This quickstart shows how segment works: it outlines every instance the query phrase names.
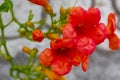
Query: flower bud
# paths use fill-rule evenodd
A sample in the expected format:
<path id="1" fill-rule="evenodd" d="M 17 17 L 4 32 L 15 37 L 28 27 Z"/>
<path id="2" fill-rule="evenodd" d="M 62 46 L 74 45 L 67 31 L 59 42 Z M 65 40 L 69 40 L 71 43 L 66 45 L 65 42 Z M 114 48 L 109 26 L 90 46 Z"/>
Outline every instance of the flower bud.
<path id="1" fill-rule="evenodd" d="M 52 24 L 52 28 L 56 29 L 57 28 L 56 24 Z"/>
<path id="2" fill-rule="evenodd" d="M 60 80 L 66 80 L 66 78 L 65 77 L 61 77 Z"/>
<path id="3" fill-rule="evenodd" d="M 49 14 L 52 14 L 53 12 L 51 5 L 48 3 L 48 0 L 27 0 L 33 3 L 44 7 L 46 12 Z"/>
<path id="4" fill-rule="evenodd" d="M 57 34 L 53 33 L 48 33 L 47 36 L 50 40 L 55 40 L 59 38 L 60 38 Z"/>
<path id="5" fill-rule="evenodd" d="M 20 34 L 19 35 L 20 37 L 24 37 L 26 34 L 26 30 L 20 30 L 19 32 Z"/>
<path id="6" fill-rule="evenodd" d="M 34 48 L 31 50 L 31 55 L 34 55 L 38 53 L 38 49 Z"/>
<path id="7" fill-rule="evenodd" d="M 35 26 L 34 25 L 31 21 L 27 21 L 26 24 L 29 28 L 34 29 Z"/>
<path id="8" fill-rule="evenodd" d="M 64 23 L 63 25 L 62 25 L 57 29 L 61 32 L 62 32 L 64 27 Z"/>
<path id="9" fill-rule="evenodd" d="M 27 0 L 33 3 L 41 6 L 46 7 L 49 5 L 48 0 Z"/>
<path id="10" fill-rule="evenodd" d="M 60 9 L 60 15 L 65 15 L 66 13 L 66 9 L 62 6 Z"/>
<path id="11" fill-rule="evenodd" d="M 60 80 L 61 77 L 54 73 L 53 71 L 46 68 L 44 71 L 44 72 L 49 79 L 52 80 Z"/>
<path id="12" fill-rule="evenodd" d="M 32 38 L 34 41 L 41 42 L 44 38 L 44 34 L 41 30 L 37 29 L 38 30 L 34 30 L 32 33 Z"/>
<path id="13" fill-rule="evenodd" d="M 42 70 L 42 66 L 36 66 L 34 70 L 36 72 L 40 72 Z"/>
<path id="14" fill-rule="evenodd" d="M 45 11 L 49 14 L 53 14 L 53 10 L 51 6 L 50 5 L 46 7 L 45 6 Z"/>
<path id="15" fill-rule="evenodd" d="M 32 51 L 29 47 L 25 46 L 22 48 L 23 53 L 24 52 L 30 54 L 31 50 Z"/>
<path id="16" fill-rule="evenodd" d="M 68 7 L 66 11 L 68 12 L 66 13 L 70 13 L 73 8 L 74 7 L 70 7 L 69 8 Z"/>

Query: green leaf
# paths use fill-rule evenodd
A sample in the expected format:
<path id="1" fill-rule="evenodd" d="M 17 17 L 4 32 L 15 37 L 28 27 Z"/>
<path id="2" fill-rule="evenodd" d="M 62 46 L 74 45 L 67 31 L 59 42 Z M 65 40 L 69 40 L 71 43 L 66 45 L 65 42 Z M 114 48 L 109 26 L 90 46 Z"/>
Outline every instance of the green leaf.
<path id="1" fill-rule="evenodd" d="M 29 22 L 30 21 L 32 20 L 34 16 L 31 10 L 30 10 L 28 18 Z"/>
<path id="2" fill-rule="evenodd" d="M 13 7 L 13 4 L 11 0 L 4 0 L 7 4 L 10 9 Z"/>
<path id="3" fill-rule="evenodd" d="M 4 3 L 0 5 L 0 12 L 8 12 L 9 8 L 9 7 L 5 1 Z"/>

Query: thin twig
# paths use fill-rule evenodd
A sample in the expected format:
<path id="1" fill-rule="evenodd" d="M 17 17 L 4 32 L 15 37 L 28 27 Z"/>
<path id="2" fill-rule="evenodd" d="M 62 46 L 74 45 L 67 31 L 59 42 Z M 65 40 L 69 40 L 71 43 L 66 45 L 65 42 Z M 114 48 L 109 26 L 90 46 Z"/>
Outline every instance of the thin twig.
<path id="1" fill-rule="evenodd" d="M 91 3 L 91 7 L 94 7 L 96 2 L 96 0 L 91 0 L 92 2 Z"/>

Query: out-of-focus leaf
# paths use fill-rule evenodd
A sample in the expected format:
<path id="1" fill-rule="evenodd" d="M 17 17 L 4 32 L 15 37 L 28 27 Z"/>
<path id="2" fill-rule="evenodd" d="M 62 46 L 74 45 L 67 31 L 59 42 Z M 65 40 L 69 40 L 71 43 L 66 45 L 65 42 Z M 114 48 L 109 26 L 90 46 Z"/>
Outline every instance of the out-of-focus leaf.
<path id="1" fill-rule="evenodd" d="M 13 7 L 13 2 L 12 4 L 11 0 L 4 0 L 7 4 L 10 9 Z"/>
<path id="2" fill-rule="evenodd" d="M 0 5 L 0 12 L 8 12 L 9 8 L 9 7 L 5 1 L 4 3 Z"/>

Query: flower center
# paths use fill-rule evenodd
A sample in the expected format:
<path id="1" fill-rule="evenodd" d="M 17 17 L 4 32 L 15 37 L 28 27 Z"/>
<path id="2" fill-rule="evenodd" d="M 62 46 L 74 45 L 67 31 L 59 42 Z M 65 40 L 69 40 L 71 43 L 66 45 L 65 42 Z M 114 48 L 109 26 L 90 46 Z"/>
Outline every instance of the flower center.
<path id="1" fill-rule="evenodd" d="M 58 52 L 62 53 L 66 52 L 66 48 L 61 48 L 57 50 L 59 51 Z"/>
<path id="2" fill-rule="evenodd" d="M 69 50 L 68 48 L 60 48 L 58 49 L 54 52 L 58 55 L 65 55 L 63 56 L 67 55 L 67 54 Z"/>
<path id="3" fill-rule="evenodd" d="M 76 33 L 79 34 L 83 31 L 84 27 L 84 24 L 81 24 L 75 27 L 75 29 Z"/>
<path id="4" fill-rule="evenodd" d="M 78 35 L 85 35 L 89 33 L 91 30 L 92 32 L 91 26 L 89 25 L 81 24 L 77 26 L 75 26 L 75 30 Z"/>

